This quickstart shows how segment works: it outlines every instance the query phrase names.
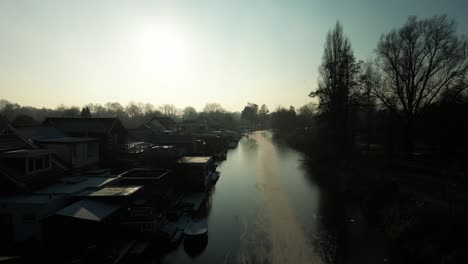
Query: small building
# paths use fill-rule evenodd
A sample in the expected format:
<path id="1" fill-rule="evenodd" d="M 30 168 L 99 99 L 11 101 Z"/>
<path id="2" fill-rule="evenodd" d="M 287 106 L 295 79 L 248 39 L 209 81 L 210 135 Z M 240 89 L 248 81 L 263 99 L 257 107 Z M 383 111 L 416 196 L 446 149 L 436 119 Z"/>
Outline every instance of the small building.
<path id="1" fill-rule="evenodd" d="M 51 149 L 42 149 L 22 136 L 15 128 L 9 126 L 0 133 L 0 192 L 3 194 L 11 194 L 20 192 L 24 193 L 30 191 L 46 186 L 52 182 L 67 170 L 65 165 L 55 158 Z"/>
<path id="2" fill-rule="evenodd" d="M 72 170 L 88 168 L 97 167 L 99 162 L 99 146 L 98 139 L 94 138 L 84 138 L 64 137 L 62 138 L 48 139 L 38 140 L 37 143 L 45 148 L 54 150 L 58 158 Z"/>
<path id="3" fill-rule="evenodd" d="M 131 215 L 124 224 L 125 225 L 133 228 L 133 230 L 144 233 L 145 232 L 154 232 L 160 227 L 163 215 L 165 214 L 166 210 L 175 205 L 179 200 L 180 196 L 173 187 L 172 180 L 174 176 L 172 170 L 135 168 L 121 174 L 121 180 L 116 184 L 120 186 L 129 186 L 138 185 L 144 187 L 142 193 L 141 199 L 130 209 Z"/>
<path id="4" fill-rule="evenodd" d="M 49 125 L 41 125 L 39 126 L 24 126 L 16 128 L 24 137 L 43 148 L 49 149 L 53 150 L 57 158 L 71 170 L 84 169 L 92 168 L 97 166 L 99 162 L 99 139 L 93 138 L 67 137 L 65 134 L 54 127 Z"/>
<path id="5" fill-rule="evenodd" d="M 68 137 L 90 138 L 94 138 L 98 139 L 99 147 L 99 158 L 105 166 L 113 166 L 112 161 L 124 150 L 128 140 L 128 134 L 126 129 L 118 118 L 55 118 L 49 117 L 44 121 L 44 125 L 48 125 L 53 126 L 62 132 Z"/>
<path id="6" fill-rule="evenodd" d="M 211 173 L 215 172 L 216 166 L 212 157 L 210 156 L 186 156 L 179 159 L 176 165 L 176 172 L 179 176 L 186 191 L 208 191 L 210 184 L 210 177 Z"/>
<path id="7" fill-rule="evenodd" d="M 64 196 L 59 195 L 37 194 L 20 194 L 0 197 L 0 240 L 0 244 L 10 245 L 15 242 L 34 241 L 40 241 L 44 239 L 45 231 L 43 220 L 60 209 L 66 206 L 66 200 Z"/>

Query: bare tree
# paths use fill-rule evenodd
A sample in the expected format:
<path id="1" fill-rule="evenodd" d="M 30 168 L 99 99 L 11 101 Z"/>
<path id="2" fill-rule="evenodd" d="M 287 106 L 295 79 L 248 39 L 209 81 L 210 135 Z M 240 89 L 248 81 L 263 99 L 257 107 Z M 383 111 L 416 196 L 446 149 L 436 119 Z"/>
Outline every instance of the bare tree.
<path id="1" fill-rule="evenodd" d="M 170 104 L 165 104 L 159 107 L 159 111 L 165 116 L 173 118 L 177 117 L 179 115 L 179 111 L 174 105 Z"/>
<path id="2" fill-rule="evenodd" d="M 203 112 L 208 113 L 223 113 L 227 111 L 218 103 L 207 103 L 204 108 L 203 111 Z"/>
<path id="3" fill-rule="evenodd" d="M 381 86 L 374 86 L 374 94 L 388 109 L 397 116 L 404 126 L 406 138 L 406 154 L 411 158 L 414 142 L 414 128 L 415 122 L 420 114 L 426 107 L 439 98 L 442 92 L 449 90 L 459 93 L 467 88 L 466 74 L 468 70 L 468 43 L 465 37 L 456 35 L 456 24 L 454 20 L 450 20 L 445 16 L 435 16 L 431 18 L 419 20 L 415 17 L 409 17 L 406 23 L 401 28 L 382 35 L 377 47 L 378 64 L 383 73 L 384 80 Z"/>

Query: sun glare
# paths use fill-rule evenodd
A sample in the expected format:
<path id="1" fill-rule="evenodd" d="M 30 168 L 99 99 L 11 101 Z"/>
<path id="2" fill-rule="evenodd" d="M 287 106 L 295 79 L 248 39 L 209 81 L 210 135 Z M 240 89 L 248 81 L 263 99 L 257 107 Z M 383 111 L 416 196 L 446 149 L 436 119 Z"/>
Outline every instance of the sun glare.
<path id="1" fill-rule="evenodd" d="M 140 58 L 144 65 L 151 68 L 155 67 L 159 70 L 167 70 L 171 68 L 178 68 L 182 67 L 187 63 L 188 55 L 188 47 L 184 35 L 176 30 L 168 27 L 164 27 L 155 27 L 149 28 L 140 33 L 140 34 L 137 38 L 137 47 Z"/>

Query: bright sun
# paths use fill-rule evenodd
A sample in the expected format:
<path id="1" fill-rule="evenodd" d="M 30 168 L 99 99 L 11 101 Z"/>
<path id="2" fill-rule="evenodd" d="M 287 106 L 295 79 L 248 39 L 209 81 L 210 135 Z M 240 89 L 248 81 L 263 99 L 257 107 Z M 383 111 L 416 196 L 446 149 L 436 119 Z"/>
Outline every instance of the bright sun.
<path id="1" fill-rule="evenodd" d="M 138 52 L 142 62 L 147 66 L 153 68 L 157 68 L 157 70 L 168 70 L 168 68 L 178 68 L 183 67 L 187 62 L 188 48 L 184 35 L 169 27 L 152 27 L 142 32 L 137 38 Z"/>

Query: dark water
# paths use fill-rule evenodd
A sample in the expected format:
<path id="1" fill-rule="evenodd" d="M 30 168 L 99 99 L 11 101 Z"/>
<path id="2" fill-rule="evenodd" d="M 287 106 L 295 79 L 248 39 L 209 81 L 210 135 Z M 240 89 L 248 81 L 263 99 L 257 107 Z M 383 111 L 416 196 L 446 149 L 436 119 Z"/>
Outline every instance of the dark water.
<path id="1" fill-rule="evenodd" d="M 257 132 L 240 140 L 237 148 L 229 151 L 227 159 L 219 165 L 218 169 L 221 173 L 221 177 L 213 191 L 208 209 L 208 220 L 209 234 L 207 246 L 197 257 L 186 254 L 183 244 L 163 258 L 162 263 L 330 263 L 331 261 L 341 263 L 390 263 L 388 247 L 379 231 L 369 227 L 357 208 L 342 201 L 338 201 L 314 184 L 313 179 L 302 166 L 303 155 L 287 146 L 274 142 L 269 132 Z M 332 258 L 335 253 L 339 257 Z"/>

